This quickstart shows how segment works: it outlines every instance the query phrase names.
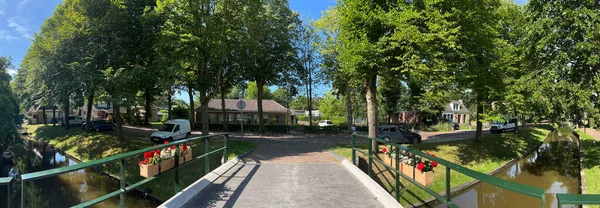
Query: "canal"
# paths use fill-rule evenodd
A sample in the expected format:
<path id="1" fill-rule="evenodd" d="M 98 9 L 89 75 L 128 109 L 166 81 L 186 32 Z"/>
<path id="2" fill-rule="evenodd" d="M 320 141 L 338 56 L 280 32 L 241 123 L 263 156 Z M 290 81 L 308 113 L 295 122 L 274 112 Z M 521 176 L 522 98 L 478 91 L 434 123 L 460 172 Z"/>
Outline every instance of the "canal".
<path id="1" fill-rule="evenodd" d="M 536 187 L 541 188 L 546 190 L 545 203 L 545 207 L 558 207 L 556 196 L 557 193 L 571 193 L 575 194 L 580 193 L 580 170 L 579 159 L 578 138 L 574 135 L 572 130 L 567 128 L 561 128 L 550 133 L 539 147 L 535 151 L 519 160 L 514 162 L 497 172 L 494 176 L 507 180 Z M 541 200 L 513 192 L 482 182 L 481 182 L 452 196 L 452 201 L 460 207 L 469 208 L 508 207 L 541 207 Z M 433 207 L 446 207 L 442 204 L 438 204 Z M 566 205 L 562 207 L 578 207 Z"/>
<path id="2" fill-rule="evenodd" d="M 91 169 L 86 169 L 37 180 L 25 183 L 25 192 L 24 197 L 25 203 L 25 207 L 34 207 L 38 208 L 51 207 L 68 207 L 94 199 L 119 189 L 119 182 L 103 174 L 101 174 Z M 4 160 L 1 176 L 4 177 L 8 175 L 15 176 L 21 174 L 74 165 L 78 163 L 74 159 L 57 151 L 42 143 L 26 141 L 21 145 L 16 145 L 9 148 L 16 156 L 11 160 Z M 157 207 L 159 204 L 143 197 L 142 193 L 136 191 L 128 192 L 126 201 L 127 207 Z M 11 195 L 13 196 L 12 205 L 15 207 L 20 207 L 20 182 L 14 183 Z M 117 196 L 92 207 L 106 208 L 119 206 L 119 197 Z M 6 206 L 6 190 L 4 185 L 0 189 L 0 207 Z"/>

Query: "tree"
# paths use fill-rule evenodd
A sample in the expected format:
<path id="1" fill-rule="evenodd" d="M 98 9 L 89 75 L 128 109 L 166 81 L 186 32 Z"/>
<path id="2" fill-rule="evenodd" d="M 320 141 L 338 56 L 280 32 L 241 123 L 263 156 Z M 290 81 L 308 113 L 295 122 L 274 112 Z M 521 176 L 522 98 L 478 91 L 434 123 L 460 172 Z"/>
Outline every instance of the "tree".
<path id="1" fill-rule="evenodd" d="M 12 143 L 16 141 L 19 137 L 16 131 L 16 125 L 20 124 L 19 107 L 18 103 L 16 98 L 12 92 L 9 86 L 11 78 L 7 71 L 11 65 L 11 64 L 8 58 L 0 56 L 0 151 L 4 152 L 8 147 Z"/>
<path id="2" fill-rule="evenodd" d="M 245 99 L 258 99 L 259 95 L 259 91 L 257 86 L 257 82 L 253 81 L 251 81 L 247 83 L 247 88 L 245 92 Z M 262 98 L 265 99 L 272 99 L 272 95 L 270 90 L 268 86 L 263 85 L 262 88 Z"/>
<path id="3" fill-rule="evenodd" d="M 290 10 L 288 0 L 275 1 L 255 0 L 247 1 L 248 5 L 245 11 L 243 20 L 246 30 L 243 43 L 244 53 L 242 57 L 245 75 L 248 80 L 256 82 L 257 88 L 257 100 L 259 119 L 259 131 L 264 133 L 264 119 L 262 102 L 264 93 L 263 86 L 276 85 L 280 81 L 280 77 L 293 70 L 293 63 L 296 63 L 296 52 L 293 46 L 292 41 L 295 36 L 293 27 L 294 28 L 300 24 L 296 13 Z"/>
<path id="4" fill-rule="evenodd" d="M 218 72 L 211 67 L 211 54 L 213 50 L 216 36 L 212 33 L 220 31 L 214 29 L 216 26 L 213 17 L 215 6 L 214 2 L 205 0 L 201 1 L 186 0 L 182 1 L 168 0 L 159 0 L 157 3 L 157 11 L 166 17 L 166 21 L 162 33 L 164 37 L 163 44 L 170 45 L 174 48 L 173 53 L 177 55 L 178 62 L 185 70 L 182 77 L 182 82 L 187 84 L 188 92 L 190 99 L 190 119 L 191 123 L 195 123 L 195 114 L 193 94 L 196 89 L 200 92 L 201 117 L 202 125 L 202 134 L 206 135 L 209 133 L 208 124 L 208 103 L 212 97 L 212 93 L 216 92 L 216 84 L 213 80 L 217 75 Z"/>
<path id="5" fill-rule="evenodd" d="M 334 95 L 332 91 L 327 91 L 320 101 L 319 106 L 319 110 L 321 114 L 328 118 L 336 117 L 340 117 L 344 116 L 345 111 L 346 111 L 344 107 L 345 105 L 344 100 L 339 98 Z"/>
<path id="6" fill-rule="evenodd" d="M 277 88 L 272 94 L 272 99 L 274 100 L 285 107 L 289 108 L 290 100 L 289 102 L 290 93 L 286 90 L 282 88 Z"/>
<path id="7" fill-rule="evenodd" d="M 312 102 L 313 98 L 313 90 L 312 86 L 319 83 L 319 79 L 315 79 L 318 73 L 320 58 L 318 51 L 321 44 L 321 38 L 317 34 L 315 27 L 309 23 L 303 23 L 298 27 L 297 38 L 297 43 L 298 50 L 299 60 L 302 64 L 298 67 L 299 69 L 298 74 L 302 84 L 305 86 L 305 93 L 308 98 L 307 109 L 310 112 L 312 112 L 313 108 Z M 309 126 L 312 126 L 312 113 L 309 114 Z"/>

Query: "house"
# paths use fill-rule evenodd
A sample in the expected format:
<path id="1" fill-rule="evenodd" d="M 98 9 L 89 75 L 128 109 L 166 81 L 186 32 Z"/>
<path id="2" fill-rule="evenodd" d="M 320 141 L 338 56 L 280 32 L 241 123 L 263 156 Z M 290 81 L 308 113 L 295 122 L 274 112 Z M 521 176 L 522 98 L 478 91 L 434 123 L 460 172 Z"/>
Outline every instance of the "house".
<path id="1" fill-rule="evenodd" d="M 220 99 L 211 99 L 208 104 L 209 123 L 222 123 L 225 118 L 227 122 L 233 124 L 243 122 L 246 124 L 258 124 L 258 107 L 257 100 L 242 100 L 246 103 L 246 107 L 241 111 L 237 108 L 238 99 L 225 99 L 225 109 L 228 117 L 223 116 L 222 108 Z M 292 112 L 273 100 L 263 100 L 262 102 L 264 121 L 265 119 L 265 124 L 290 125 L 292 120 Z M 201 122 L 201 109 L 200 107 L 196 109 L 196 122 Z"/>
<path id="2" fill-rule="evenodd" d="M 28 110 L 27 114 L 29 118 L 28 120 L 29 124 L 43 124 L 44 122 L 44 116 L 46 119 L 46 123 L 53 123 L 53 119 L 57 123 L 59 123 L 60 119 L 62 116 L 62 112 L 58 107 L 54 106 L 48 106 L 34 105 L 36 106 L 31 106 Z M 53 108 L 55 112 L 53 113 Z M 45 113 L 44 115 L 44 111 L 45 109 Z"/>
<path id="3" fill-rule="evenodd" d="M 469 120 L 469 116 L 470 111 L 467 109 L 462 100 L 458 100 L 456 101 L 452 101 L 447 105 L 446 105 L 445 109 L 442 113 L 442 118 L 446 119 L 447 120 L 452 120 L 457 123 L 460 124 L 468 124 Z"/>
<path id="4" fill-rule="evenodd" d="M 94 120 L 98 119 L 102 120 L 107 119 L 112 119 L 113 117 L 114 111 L 113 107 L 111 103 L 103 102 L 99 102 L 92 106 L 91 119 Z M 158 106 L 152 105 L 151 117 L 150 121 L 159 121 L 158 110 Z M 81 109 L 81 117 L 85 120 L 87 116 L 87 105 L 84 105 Z M 139 110 L 137 112 L 143 120 L 145 113 L 144 107 L 138 106 L 135 108 Z M 119 111 L 122 114 L 126 114 L 128 110 L 124 107 L 120 107 Z"/>
<path id="5" fill-rule="evenodd" d="M 418 117 L 417 112 L 413 111 L 402 111 L 388 116 L 389 122 L 393 124 L 401 124 L 399 123 L 406 124 L 415 124 L 419 122 L 419 118 Z"/>

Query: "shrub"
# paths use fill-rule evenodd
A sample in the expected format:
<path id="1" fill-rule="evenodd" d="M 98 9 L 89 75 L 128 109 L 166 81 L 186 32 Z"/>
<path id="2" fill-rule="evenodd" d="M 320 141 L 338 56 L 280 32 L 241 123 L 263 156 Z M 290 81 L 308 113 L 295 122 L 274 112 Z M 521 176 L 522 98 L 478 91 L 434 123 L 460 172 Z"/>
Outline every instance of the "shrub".
<path id="1" fill-rule="evenodd" d="M 297 120 L 302 121 L 308 121 L 308 116 L 298 116 Z"/>
<path id="2" fill-rule="evenodd" d="M 432 125 L 433 130 L 438 131 L 448 132 L 453 130 L 452 124 L 448 122 L 441 122 L 437 124 L 433 126 Z"/>
<path id="3" fill-rule="evenodd" d="M 341 133 L 346 131 L 347 126 L 344 127 L 336 126 L 321 127 L 317 126 L 304 126 L 303 131 L 304 133 L 311 134 L 334 134 Z"/>

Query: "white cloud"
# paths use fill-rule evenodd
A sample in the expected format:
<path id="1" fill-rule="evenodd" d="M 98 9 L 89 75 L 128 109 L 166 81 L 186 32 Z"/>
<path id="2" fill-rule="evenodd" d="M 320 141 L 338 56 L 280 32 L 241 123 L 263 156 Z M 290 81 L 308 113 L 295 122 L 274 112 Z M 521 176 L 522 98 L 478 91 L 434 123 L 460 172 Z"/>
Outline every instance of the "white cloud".
<path id="1" fill-rule="evenodd" d="M 18 9 L 20 9 L 30 2 L 32 0 L 21 0 L 23 1 L 19 2 L 18 7 Z"/>
<path id="2" fill-rule="evenodd" d="M 11 69 L 9 67 L 9 70 L 8 68 L 6 72 L 10 75 L 14 75 L 18 73 L 17 70 Z"/>
<path id="3" fill-rule="evenodd" d="M 3 16 L 4 14 L 4 12 L 2 11 L 0 11 L 0 16 Z"/>
<path id="4" fill-rule="evenodd" d="M 11 41 L 21 39 L 19 38 L 11 35 L 11 34 L 4 30 L 0 30 L 0 40 Z"/>
<path id="5" fill-rule="evenodd" d="M 20 34 L 22 35 L 20 36 L 26 39 L 30 39 L 32 37 L 29 31 L 25 26 L 27 23 L 27 21 L 18 15 L 7 20 L 8 24 L 9 25 L 7 26 L 12 28 Z"/>

